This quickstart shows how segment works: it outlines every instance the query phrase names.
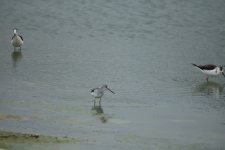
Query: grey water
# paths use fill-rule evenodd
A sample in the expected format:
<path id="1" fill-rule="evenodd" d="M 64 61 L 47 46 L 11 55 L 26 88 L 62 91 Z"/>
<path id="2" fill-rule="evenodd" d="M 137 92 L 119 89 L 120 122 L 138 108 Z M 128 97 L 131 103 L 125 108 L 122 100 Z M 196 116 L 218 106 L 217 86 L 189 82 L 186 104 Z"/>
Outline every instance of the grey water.
<path id="1" fill-rule="evenodd" d="M 0 135 L 5 132 L 33 134 L 49 136 L 78 138 L 82 141 L 63 143 L 45 141 L 41 142 L 21 140 L 14 138 L 7 140 L 0 141 L 0 149 L 49 149 L 107 149 L 111 150 L 124 149 L 135 150 L 139 149 L 164 150 L 184 149 L 186 150 L 225 149 L 225 79 L 222 75 L 213 78 L 207 83 L 203 74 L 191 65 L 192 63 L 203 64 L 211 63 L 225 66 L 225 1 L 221 0 L 120 0 L 70 0 L 66 1 L 54 0 L 1 0 L 0 7 Z M 101 106 L 93 106 L 93 98 L 90 94 L 90 89 L 106 83 L 116 94 L 106 92 L 103 98 Z M 18 28 L 18 32 L 24 37 L 24 43 L 21 52 L 14 52 L 10 42 L 13 32 L 13 28 Z"/>

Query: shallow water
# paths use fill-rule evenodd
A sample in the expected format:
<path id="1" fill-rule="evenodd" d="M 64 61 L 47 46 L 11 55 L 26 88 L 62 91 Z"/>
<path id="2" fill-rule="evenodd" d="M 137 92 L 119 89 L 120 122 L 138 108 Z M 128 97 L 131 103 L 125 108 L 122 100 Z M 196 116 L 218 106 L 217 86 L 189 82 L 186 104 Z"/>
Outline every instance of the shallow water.
<path id="1" fill-rule="evenodd" d="M 220 64 L 224 65 L 225 51 L 225 31 L 224 27 L 225 21 L 225 2 L 221 0 L 216 1 L 204 0 L 189 0 L 185 1 L 177 0 L 137 0 L 124 1 L 98 0 L 94 1 L 80 0 L 62 2 L 58 0 L 40 1 L 20 1 L 9 0 L 1 2 L 0 9 L 0 54 L 0 137 L 6 131 L 10 138 L 0 141 L 0 148 L 5 149 L 113 149 L 188 149 L 225 149 L 225 94 L 224 90 L 225 80 L 222 76 L 210 78 L 210 82 L 205 83 L 205 76 L 191 65 L 191 63 L 203 64 L 208 63 Z M 117 94 L 106 93 L 103 98 L 101 107 L 93 105 L 93 99 L 90 94 L 90 89 L 106 83 Z M 14 52 L 10 42 L 13 27 L 18 28 L 24 39 L 24 44 L 21 52 Z M 75 142 L 55 142 L 51 137 L 64 137 L 79 139 Z M 39 135 L 50 139 L 37 141 L 30 139 L 24 138 L 24 134 Z M 19 137 L 14 138 L 13 133 Z"/>

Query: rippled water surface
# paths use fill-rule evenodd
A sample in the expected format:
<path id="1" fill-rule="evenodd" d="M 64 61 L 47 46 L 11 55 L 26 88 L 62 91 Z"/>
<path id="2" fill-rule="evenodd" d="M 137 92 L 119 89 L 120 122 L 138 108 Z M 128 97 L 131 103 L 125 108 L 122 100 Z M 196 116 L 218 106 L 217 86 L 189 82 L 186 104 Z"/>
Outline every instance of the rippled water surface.
<path id="1" fill-rule="evenodd" d="M 208 0 L 97 0 L 72 0 L 68 1 L 52 0 L 23 0 L 19 1 L 11 0 L 1 0 L 0 9 L 0 149 L 51 149 L 91 149 L 95 150 L 104 149 L 124 149 L 135 150 L 139 149 L 166 150 L 182 149 L 186 150 L 225 149 L 225 79 L 222 75 L 213 78 L 207 83 L 204 75 L 190 64 L 194 63 L 201 64 L 211 63 L 225 65 L 225 1 L 221 0 L 214 1 Z M 106 92 L 102 100 L 102 106 L 94 106 L 93 99 L 90 94 L 90 89 L 106 83 L 116 94 Z M 13 48 L 10 44 L 12 33 L 15 26 L 24 38 L 24 44 L 21 52 L 13 52 Z"/>

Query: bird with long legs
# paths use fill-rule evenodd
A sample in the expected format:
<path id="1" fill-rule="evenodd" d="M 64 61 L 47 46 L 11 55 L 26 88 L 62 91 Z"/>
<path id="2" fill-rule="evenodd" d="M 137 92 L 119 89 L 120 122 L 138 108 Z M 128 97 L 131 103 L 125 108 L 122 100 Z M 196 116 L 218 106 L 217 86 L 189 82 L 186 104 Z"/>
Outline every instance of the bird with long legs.
<path id="1" fill-rule="evenodd" d="M 104 85 L 103 85 L 100 87 L 95 88 L 91 89 L 91 95 L 94 96 L 95 100 L 94 98 L 94 107 L 95 105 L 95 101 L 98 97 L 99 101 L 99 107 L 101 104 L 101 99 L 104 94 L 105 91 L 107 90 L 114 94 L 116 93 L 114 92 L 110 89 L 108 87 L 105 83 Z"/>
<path id="2" fill-rule="evenodd" d="M 217 76 L 221 74 L 225 77 L 224 71 L 223 67 L 225 66 L 216 65 L 212 64 L 201 65 L 193 64 L 192 65 L 199 69 L 202 73 L 206 74 L 206 79 L 207 83 L 209 80 L 209 76 Z"/>
<path id="3" fill-rule="evenodd" d="M 19 29 L 14 28 L 13 33 L 12 40 L 11 38 L 11 43 L 14 48 L 14 50 L 15 52 L 18 47 L 21 52 L 21 46 L 23 45 L 24 41 L 22 36 L 17 33 L 17 30 Z"/>

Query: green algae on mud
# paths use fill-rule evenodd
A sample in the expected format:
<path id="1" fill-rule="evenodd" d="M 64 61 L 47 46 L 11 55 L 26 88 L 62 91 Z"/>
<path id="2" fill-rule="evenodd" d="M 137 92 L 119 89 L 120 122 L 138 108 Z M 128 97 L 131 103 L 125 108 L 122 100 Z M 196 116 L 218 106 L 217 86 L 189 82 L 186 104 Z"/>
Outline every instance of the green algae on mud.
<path id="1" fill-rule="evenodd" d="M 91 143 L 91 141 L 83 139 L 71 137 L 65 136 L 51 136 L 38 134 L 34 134 L 24 133 L 14 132 L 0 131 L 0 145 L 4 144 L 8 144 L 13 143 L 13 144 L 18 143 L 75 143 L 73 144 L 78 143 L 86 144 Z"/>

